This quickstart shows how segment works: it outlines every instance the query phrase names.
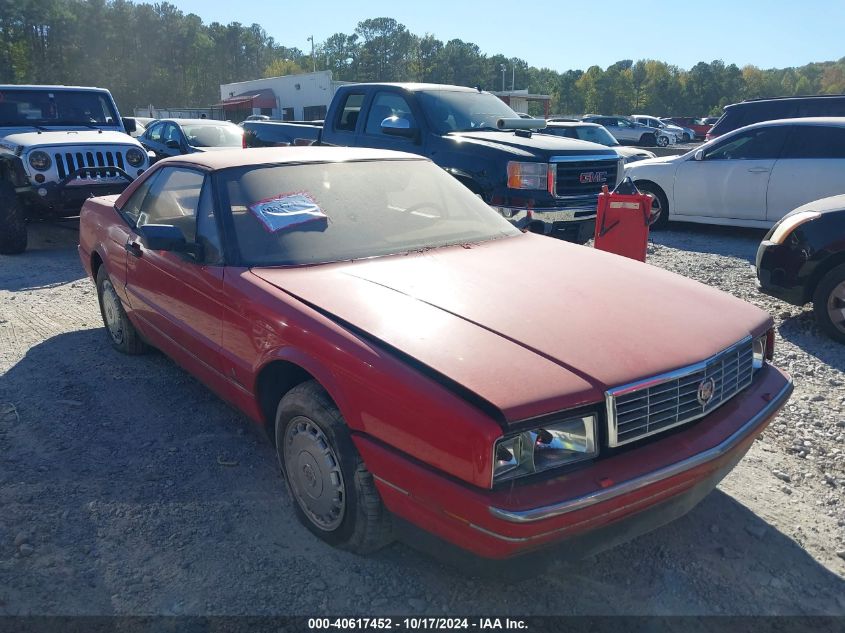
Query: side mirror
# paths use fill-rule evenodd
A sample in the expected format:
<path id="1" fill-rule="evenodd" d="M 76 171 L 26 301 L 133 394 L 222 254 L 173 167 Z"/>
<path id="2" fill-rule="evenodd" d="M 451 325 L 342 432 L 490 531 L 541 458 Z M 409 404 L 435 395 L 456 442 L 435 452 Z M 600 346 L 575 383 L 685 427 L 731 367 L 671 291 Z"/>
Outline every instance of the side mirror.
<path id="1" fill-rule="evenodd" d="M 165 144 L 166 147 L 170 149 L 180 149 L 181 146 L 179 142 L 175 140 L 167 140 Z"/>
<path id="2" fill-rule="evenodd" d="M 145 224 L 138 229 L 143 239 L 145 246 L 151 250 L 167 251 L 186 254 L 200 262 L 203 257 L 203 251 L 201 243 L 188 243 L 183 233 L 177 226 L 158 224 Z"/>
<path id="3" fill-rule="evenodd" d="M 411 126 L 411 124 L 407 119 L 394 116 L 383 119 L 380 126 L 383 133 L 388 135 L 407 138 L 415 138 L 417 134 L 417 128 Z"/>
<path id="4" fill-rule="evenodd" d="M 700 149 L 695 152 L 694 156 L 694 160 L 697 161 L 702 161 L 704 158 L 704 151 Z"/>
<path id="5" fill-rule="evenodd" d="M 134 119 L 122 118 L 122 122 L 126 133 L 131 134 L 137 131 L 136 121 Z"/>

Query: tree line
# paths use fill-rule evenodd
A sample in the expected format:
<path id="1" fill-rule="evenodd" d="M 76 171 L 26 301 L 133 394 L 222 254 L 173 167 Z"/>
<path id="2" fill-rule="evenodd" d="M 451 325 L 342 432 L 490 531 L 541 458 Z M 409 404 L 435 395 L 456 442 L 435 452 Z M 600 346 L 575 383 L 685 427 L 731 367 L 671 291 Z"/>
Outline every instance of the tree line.
<path id="1" fill-rule="evenodd" d="M 394 19 L 382 17 L 360 21 L 351 34 L 337 33 L 315 45 L 313 53 L 275 41 L 260 25 L 205 23 L 198 15 L 185 13 L 167 2 L 151 4 L 119 0 L 0 0 L 0 83 L 95 85 L 110 89 L 123 112 L 148 105 L 201 107 L 218 102 L 220 83 L 330 69 L 335 79 L 350 81 L 417 81 L 474 86 L 492 91 L 515 88 L 552 96 L 552 112 L 619 114 L 639 112 L 660 116 L 669 115 L 705 116 L 719 113 L 724 105 L 755 97 L 845 93 L 845 58 L 786 69 L 768 69 L 703 60 L 688 70 L 657 60 L 621 60 L 603 69 L 599 66 L 562 72 L 530 66 L 522 59 L 486 54 L 476 44 L 456 39 L 443 42 L 431 34 L 416 35 Z M 531 114 L 540 114 L 539 104 L 531 104 Z"/>

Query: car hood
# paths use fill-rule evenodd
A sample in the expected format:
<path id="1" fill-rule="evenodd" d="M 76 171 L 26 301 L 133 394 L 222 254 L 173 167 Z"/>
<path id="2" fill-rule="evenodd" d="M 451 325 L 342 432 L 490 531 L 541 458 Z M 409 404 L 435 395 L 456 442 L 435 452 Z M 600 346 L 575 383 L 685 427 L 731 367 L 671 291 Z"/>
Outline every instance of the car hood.
<path id="1" fill-rule="evenodd" d="M 455 382 L 496 406 L 509 422 L 581 405 L 602 402 L 606 389 L 681 367 L 710 357 L 753 332 L 763 332 L 772 321 L 766 313 L 734 297 L 667 271 L 622 257 L 540 236 L 524 234 L 477 245 L 440 248 L 426 252 L 312 267 L 252 269 L 254 275 L 312 306 L 342 325 L 386 344 L 434 372 Z"/>
<path id="2" fill-rule="evenodd" d="M 539 150 L 551 154 L 563 154 L 567 155 L 578 154 L 592 155 L 605 154 L 611 159 L 614 154 L 605 146 L 590 142 L 573 139 L 568 139 L 552 135 L 535 132 L 530 137 L 518 136 L 512 131 L 486 131 L 484 132 L 451 132 L 448 137 L 470 144 L 478 144 L 506 149 L 535 151 Z"/>
<path id="3" fill-rule="evenodd" d="M 43 146 L 115 144 L 121 144 L 141 147 L 140 143 L 124 132 L 90 130 L 86 129 L 72 130 L 49 130 L 41 132 L 33 131 L 26 131 L 10 134 L 4 137 L 3 144 L 7 146 L 16 146 L 25 148 Z"/>
<path id="4" fill-rule="evenodd" d="M 625 146 L 611 146 L 618 154 L 624 158 L 639 156 L 654 157 L 653 153 L 647 150 L 644 150 L 640 148 Z"/>

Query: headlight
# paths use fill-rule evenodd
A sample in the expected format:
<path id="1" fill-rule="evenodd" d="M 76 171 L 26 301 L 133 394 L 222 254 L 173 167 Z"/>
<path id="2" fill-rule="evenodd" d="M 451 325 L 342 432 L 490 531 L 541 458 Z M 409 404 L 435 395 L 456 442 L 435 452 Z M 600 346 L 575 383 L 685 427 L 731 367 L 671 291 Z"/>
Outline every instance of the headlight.
<path id="1" fill-rule="evenodd" d="M 52 163 L 51 159 L 47 153 L 43 151 L 35 151 L 30 154 L 28 159 L 30 165 L 35 169 L 39 171 L 45 171 L 49 169 Z"/>
<path id="2" fill-rule="evenodd" d="M 589 415 L 558 422 L 498 440 L 494 446 L 493 457 L 493 479 L 494 483 L 547 470 L 591 458 L 597 456 L 596 427 L 596 415 Z"/>
<path id="3" fill-rule="evenodd" d="M 140 150 L 136 148 L 130 148 L 126 153 L 126 158 L 128 163 L 133 167 L 137 167 L 143 164 L 145 158 L 144 153 Z"/>
<path id="4" fill-rule="evenodd" d="M 804 211 L 787 216 L 777 224 L 773 233 L 768 241 L 777 244 L 782 244 L 792 231 L 802 224 L 816 219 L 822 216 L 820 213 L 812 211 Z"/>
<path id="5" fill-rule="evenodd" d="M 524 189 L 549 190 L 549 165 L 546 163 L 509 161 L 507 164 L 508 187 L 514 189 Z"/>
<path id="6" fill-rule="evenodd" d="M 773 360 L 774 342 L 774 330 L 772 329 L 765 334 L 754 339 L 752 346 L 753 353 L 752 360 L 752 371 L 756 371 L 762 368 L 767 360 Z"/>

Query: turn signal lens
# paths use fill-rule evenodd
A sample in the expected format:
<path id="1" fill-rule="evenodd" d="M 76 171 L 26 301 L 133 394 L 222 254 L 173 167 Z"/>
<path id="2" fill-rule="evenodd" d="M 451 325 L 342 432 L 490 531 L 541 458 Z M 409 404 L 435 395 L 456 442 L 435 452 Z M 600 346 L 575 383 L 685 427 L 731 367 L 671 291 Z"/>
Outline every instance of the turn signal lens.
<path id="1" fill-rule="evenodd" d="M 770 329 L 767 333 L 754 339 L 752 345 L 753 354 L 752 359 L 752 371 L 756 371 L 762 368 L 767 360 L 772 360 L 774 348 L 774 330 Z"/>
<path id="2" fill-rule="evenodd" d="M 507 179 L 508 187 L 512 189 L 525 189 L 546 190 L 549 185 L 549 166 L 547 163 L 511 161 L 507 163 Z"/>
<path id="3" fill-rule="evenodd" d="M 777 244 L 782 244 L 786 239 L 798 226 L 821 217 L 820 213 L 812 211 L 804 211 L 784 217 L 776 226 L 771 236 L 768 241 Z"/>

